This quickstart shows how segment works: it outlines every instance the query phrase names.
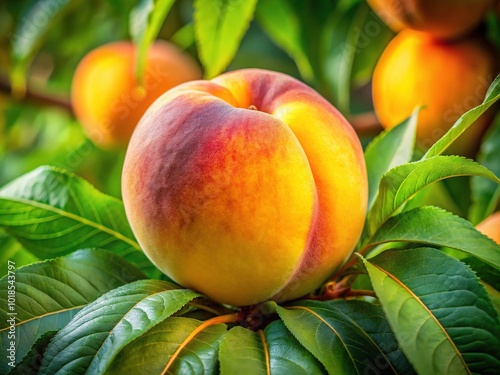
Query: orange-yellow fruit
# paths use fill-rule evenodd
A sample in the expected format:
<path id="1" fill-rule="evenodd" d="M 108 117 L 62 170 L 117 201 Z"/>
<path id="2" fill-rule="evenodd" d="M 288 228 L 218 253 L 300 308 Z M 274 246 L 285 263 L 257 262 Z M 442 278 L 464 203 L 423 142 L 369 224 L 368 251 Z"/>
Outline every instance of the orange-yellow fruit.
<path id="1" fill-rule="evenodd" d="M 372 8 L 389 27 L 395 31 L 399 31 L 405 28 L 409 28 L 429 33 L 436 37 L 443 39 L 450 39 L 462 36 L 473 29 L 480 23 L 488 9 L 492 6 L 492 0 L 368 0 L 369 4 Z"/>
<path id="2" fill-rule="evenodd" d="M 363 227 L 367 204 L 367 179 L 363 154 L 359 140 L 350 125 L 338 111 L 316 92 L 304 84 L 284 74 L 249 68 L 224 74 L 210 81 L 195 81 L 180 85 L 160 97 L 145 114 L 132 137 L 127 151 L 122 178 L 122 193 L 128 219 L 139 242 L 148 256 L 157 267 L 181 285 L 198 290 L 219 302 L 238 306 L 255 304 L 270 299 L 281 301 L 301 297 L 318 287 L 342 265 L 351 254 Z"/>
<path id="3" fill-rule="evenodd" d="M 169 89 L 181 83 L 201 78 L 201 71 L 193 59 L 173 45 L 166 42 L 156 41 L 148 50 L 142 85 L 136 80 L 136 47 L 130 42 L 125 41 L 112 43 L 101 46 L 87 54 L 78 66 L 73 78 L 72 89 L 72 103 L 76 116 L 82 124 L 88 136 L 93 142 L 102 147 L 119 147 L 127 144 L 135 127 L 146 110 L 159 96 Z"/>
<path id="4" fill-rule="evenodd" d="M 418 144 L 423 150 L 427 149 L 446 133 L 459 117 L 468 110 L 480 104 L 483 100 L 494 75 L 494 61 L 492 52 L 480 39 L 472 38 L 454 42 L 445 42 L 437 40 L 427 34 L 406 29 L 399 34 L 389 43 L 378 62 L 374 72 L 372 85 L 374 110 L 384 128 L 390 128 L 398 124 L 410 115 L 417 106 L 424 106 L 419 115 L 417 131 Z M 449 152 L 460 153 L 468 153 L 478 142 L 489 120 L 488 116 L 483 116 L 457 140 Z"/>
<path id="5" fill-rule="evenodd" d="M 500 212 L 496 212 L 477 225 L 476 228 L 485 235 L 489 237 L 494 241 L 500 245 Z"/>

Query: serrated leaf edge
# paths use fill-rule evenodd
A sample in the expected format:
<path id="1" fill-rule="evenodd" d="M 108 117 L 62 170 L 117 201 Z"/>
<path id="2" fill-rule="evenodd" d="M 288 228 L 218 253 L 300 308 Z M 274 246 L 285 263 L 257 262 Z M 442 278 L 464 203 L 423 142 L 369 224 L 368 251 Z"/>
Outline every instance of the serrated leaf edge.
<path id="1" fill-rule="evenodd" d="M 118 322 L 114 325 L 113 329 L 109 331 L 99 348 L 95 353 L 94 357 L 89 365 L 89 369 L 92 366 L 98 355 L 104 346 L 108 341 L 115 329 L 128 317 L 130 312 L 135 308 L 146 300 L 147 300 L 154 296 L 167 292 L 178 291 L 180 290 L 189 291 L 189 289 L 169 289 L 163 290 L 149 295 L 139 301 L 128 309 L 128 310 Z M 145 331 L 141 333 L 143 334 L 148 330 L 154 327 L 155 325 L 160 323 L 161 321 L 150 327 Z M 170 315 L 170 316 L 174 314 L 182 308 L 182 306 Z M 197 298 L 196 294 L 193 294 L 192 299 Z M 169 317 L 165 316 L 165 319 Z"/>
<path id="2" fill-rule="evenodd" d="M 285 309 L 291 310 L 293 309 L 298 310 L 302 310 L 307 312 L 316 317 L 319 321 L 327 326 L 338 337 L 350 359 L 352 363 L 356 363 L 355 362 L 350 353 L 343 339 L 342 338 L 335 329 L 334 327 L 333 327 L 320 316 L 313 311 L 305 307 L 301 306 L 289 306 Z M 315 354 L 311 352 L 322 364 L 326 369 L 326 365 L 321 358 L 318 358 Z M 287 328 L 288 330 L 288 327 L 284 321 L 283 322 Z M 300 342 L 300 341 L 296 336 L 295 338 Z M 293 334 L 290 330 L 289 331 Z"/>
<path id="3" fill-rule="evenodd" d="M 466 160 L 474 163 L 477 167 L 485 169 L 491 173 L 496 179 L 492 179 L 484 176 L 478 176 L 480 177 L 487 178 L 495 182 L 500 183 L 500 179 L 491 171 L 474 160 L 469 158 L 453 155 L 437 155 L 427 159 L 419 160 L 397 166 L 386 172 L 381 178 L 381 182 L 385 179 L 387 175 L 394 172 L 394 170 L 419 163 L 429 162 L 437 158 L 443 158 L 459 160 Z M 369 237 L 368 239 L 372 237 L 380 227 L 392 217 L 396 211 L 418 193 L 418 191 L 411 195 L 399 205 L 395 209 L 391 209 L 390 215 L 387 216 L 384 220 L 379 223 L 377 228 L 372 228 L 372 224 L 367 226 Z M 455 177 L 472 176 L 477 176 L 474 174 L 466 173 L 447 175 L 444 176 L 426 183 L 419 191 L 431 184 L 436 182 Z M 414 169 L 404 178 L 397 189 L 394 194 L 394 198 L 396 198 L 407 180 L 415 171 Z M 375 203 L 379 200 L 380 190 L 376 194 L 372 207 L 367 214 L 367 219 L 373 219 L 372 214 Z"/>
<path id="4" fill-rule="evenodd" d="M 446 330 L 432 312 L 422 301 L 416 294 L 403 283 L 388 271 L 383 269 L 375 264 L 370 262 L 358 254 L 361 258 L 365 264 L 372 266 L 395 282 L 399 285 L 425 309 L 429 314 L 429 315 L 434 321 L 444 334 L 447 340 L 451 345 L 462 364 L 464 368 L 467 372 L 467 374 L 471 374 L 470 370 L 468 366 L 465 362 L 460 352 Z"/>

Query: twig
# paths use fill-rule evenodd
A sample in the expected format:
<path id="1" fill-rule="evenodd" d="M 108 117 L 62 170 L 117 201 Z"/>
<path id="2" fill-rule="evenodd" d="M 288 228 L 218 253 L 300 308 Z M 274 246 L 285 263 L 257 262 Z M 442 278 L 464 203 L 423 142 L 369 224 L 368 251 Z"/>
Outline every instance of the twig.
<path id="1" fill-rule="evenodd" d="M 27 88 L 26 92 L 24 96 L 20 98 L 18 98 L 12 94 L 12 87 L 8 80 L 3 77 L 0 77 L 0 93 L 4 93 L 9 95 L 12 100 L 19 101 L 29 101 L 40 105 L 44 105 L 57 107 L 63 109 L 73 115 L 73 110 L 70 101 L 63 97 L 51 95 L 38 90 L 34 90 L 33 88 Z"/>
<path id="2" fill-rule="evenodd" d="M 359 136 L 374 136 L 380 133 L 383 129 L 379 121 L 374 112 L 368 112 L 363 114 L 353 115 L 348 119 L 358 135 Z"/>

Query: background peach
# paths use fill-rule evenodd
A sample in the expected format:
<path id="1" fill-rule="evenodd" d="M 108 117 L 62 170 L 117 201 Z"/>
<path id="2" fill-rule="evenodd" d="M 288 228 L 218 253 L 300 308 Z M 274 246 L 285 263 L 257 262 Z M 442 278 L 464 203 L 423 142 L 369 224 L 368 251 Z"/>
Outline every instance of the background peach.
<path id="1" fill-rule="evenodd" d="M 142 84 L 136 79 L 136 48 L 133 43 L 126 41 L 105 44 L 88 53 L 80 63 L 75 73 L 72 84 L 72 105 L 76 115 L 84 127 L 87 134 L 93 142 L 102 147 L 112 147 L 123 146 L 127 144 L 135 127 L 146 110 L 152 103 L 156 99 L 167 90 L 183 82 L 201 78 L 201 71 L 194 60 L 175 46 L 166 42 L 158 41 L 151 45 L 148 51 Z"/>
<path id="2" fill-rule="evenodd" d="M 384 51 L 375 68 L 373 79 L 373 100 L 376 113 L 383 126 L 387 129 L 395 126 L 409 116 L 417 106 L 424 106 L 419 114 L 417 134 L 418 145 L 425 150 L 442 137 L 462 114 L 481 103 L 492 80 L 495 70 L 493 54 L 482 39 L 472 37 L 455 42 L 446 42 L 438 40 L 428 34 L 410 30 L 404 30 L 393 39 Z M 460 137 L 450 150 L 451 153 L 469 154 L 479 143 L 481 136 L 490 120 L 488 116 L 483 116 Z"/>
<path id="3" fill-rule="evenodd" d="M 500 244 L 500 212 L 496 212 L 487 218 L 477 225 L 477 229 L 485 235 L 489 237 L 497 243 Z"/>
<path id="4" fill-rule="evenodd" d="M 444 39 L 451 39 L 462 36 L 476 27 L 481 21 L 485 15 L 488 9 L 492 7 L 493 0 L 368 0 L 369 4 L 385 23 L 395 31 L 399 31 L 405 28 L 410 28 L 415 30 L 424 31 L 436 37 Z"/>

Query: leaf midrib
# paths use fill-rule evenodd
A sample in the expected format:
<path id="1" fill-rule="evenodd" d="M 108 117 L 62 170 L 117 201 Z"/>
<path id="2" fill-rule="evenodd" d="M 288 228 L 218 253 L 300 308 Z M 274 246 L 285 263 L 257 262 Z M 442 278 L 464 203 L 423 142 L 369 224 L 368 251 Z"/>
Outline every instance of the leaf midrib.
<path id="1" fill-rule="evenodd" d="M 358 368 L 357 368 L 355 359 L 352 356 L 346 344 L 336 329 L 323 318 L 321 316 L 310 309 L 306 307 L 300 306 L 291 306 L 290 309 L 297 309 L 305 311 L 309 313 L 315 317 L 322 323 L 324 324 L 332 330 L 339 339 L 350 359 L 352 363 L 354 368 L 356 369 L 356 373 L 359 374 Z"/>
<path id="2" fill-rule="evenodd" d="M 459 174 L 455 174 L 451 176 L 446 175 L 430 182 L 426 182 L 423 186 L 420 187 L 418 191 L 405 198 L 399 205 L 395 206 L 397 196 L 411 174 L 412 174 L 416 171 L 414 170 L 402 180 L 402 181 L 396 192 L 395 192 L 392 200 L 391 205 L 390 211 L 387 216 L 379 221 L 381 222 L 377 224 L 375 228 L 370 229 L 370 236 L 367 243 L 369 243 L 378 230 L 389 220 L 400 207 L 414 196 L 420 191 L 427 186 L 433 183 L 441 181 L 448 178 L 454 177 L 475 176 L 469 173 Z M 384 198 L 380 204 L 382 212 L 383 213 L 382 209 L 388 199 Z M 369 217 L 369 221 L 373 219 L 373 215 L 370 211 L 367 216 Z M 374 199 L 374 206 L 378 199 Z M 479 177 L 487 178 L 488 177 L 480 176 Z"/>
<path id="3" fill-rule="evenodd" d="M 270 358 L 269 348 L 266 337 L 263 331 L 261 329 L 257 332 L 261 341 L 263 348 L 265 358 L 266 374 L 267 375 L 271 375 L 271 371 Z"/>
<path id="4" fill-rule="evenodd" d="M 10 198 L 0 197 L 0 200 L 4 200 L 11 201 L 33 206 L 33 207 L 47 210 L 47 211 L 56 213 L 63 217 L 66 217 L 71 219 L 102 231 L 110 235 L 115 237 L 128 244 L 137 250 L 142 251 L 142 250 L 138 243 L 118 232 L 99 223 L 97 223 L 83 217 L 53 206 L 43 203 L 23 198 Z"/>
<path id="5" fill-rule="evenodd" d="M 437 326 L 441 329 L 447 340 L 451 345 L 453 349 L 463 365 L 464 369 L 468 372 L 466 373 L 470 375 L 472 374 L 469 368 L 460 352 L 446 330 L 432 312 L 415 293 L 397 278 L 388 271 L 383 269 L 374 263 L 369 263 L 373 266 L 383 274 L 384 274 L 399 285 L 401 287 L 412 297 L 418 302 L 435 322 Z"/>
<path id="6" fill-rule="evenodd" d="M 75 306 L 70 307 L 72 308 L 67 308 L 55 311 L 45 313 L 45 314 L 35 316 L 26 320 L 21 321 L 15 324 L 16 327 L 21 326 L 35 320 L 41 319 L 54 315 L 71 311 L 77 309 L 81 309 L 86 306 L 88 305 L 88 303 L 86 304 Z M 3 329 L 0 329 L 0 334 L 5 331 L 9 329 L 10 328 L 9 326 Z"/>
<path id="7" fill-rule="evenodd" d="M 364 337 L 369 341 L 376 347 L 386 360 L 389 365 L 395 374 L 399 373 L 394 368 L 388 356 L 382 350 L 379 346 L 372 338 L 357 322 L 342 311 L 340 309 L 336 308 L 335 308 L 338 314 L 342 316 L 348 321 L 356 327 L 357 327 Z"/>
<path id="8" fill-rule="evenodd" d="M 131 311 L 135 309 L 145 301 L 149 300 L 158 295 L 168 292 L 182 290 L 184 289 L 165 289 L 159 291 L 152 294 L 149 294 L 143 298 L 139 300 L 124 313 L 123 317 L 118 320 L 118 321 L 108 333 L 93 357 L 91 364 L 88 366 L 90 367 L 98 357 L 104 346 L 108 342 L 110 337 L 116 330 L 119 325 L 126 319 L 130 316 Z M 164 320 L 173 315 L 176 312 L 172 312 L 169 316 L 167 316 Z M 158 321 L 152 325 L 154 326 L 160 323 Z M 102 362 L 102 357 L 98 359 Z M 193 300 L 194 298 L 197 296 L 193 296 Z M 150 326 L 148 330 L 152 328 Z"/>

